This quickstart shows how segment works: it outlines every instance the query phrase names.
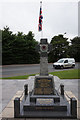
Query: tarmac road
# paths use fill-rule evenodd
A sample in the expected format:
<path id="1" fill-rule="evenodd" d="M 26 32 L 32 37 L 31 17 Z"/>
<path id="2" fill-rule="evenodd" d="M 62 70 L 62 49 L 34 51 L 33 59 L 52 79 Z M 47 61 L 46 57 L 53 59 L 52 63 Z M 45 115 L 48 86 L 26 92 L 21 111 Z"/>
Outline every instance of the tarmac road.
<path id="1" fill-rule="evenodd" d="M 6 65 L 2 66 L 2 77 L 6 77 L 19 76 L 23 75 L 34 74 L 39 73 L 40 67 L 40 65 L 38 64 L 25 64 L 21 65 Z M 62 70 L 62 69 L 55 69 L 53 67 L 51 62 L 49 65 L 48 63 L 48 68 L 49 72 L 57 71 Z M 80 63 L 76 63 L 76 65 L 74 69 L 78 69 L 78 67 Z M 74 68 L 70 68 L 68 69 L 72 69 Z M 65 70 L 67 69 L 63 69 L 64 70 Z M 1 70 L 1 66 L 0 68 Z"/>

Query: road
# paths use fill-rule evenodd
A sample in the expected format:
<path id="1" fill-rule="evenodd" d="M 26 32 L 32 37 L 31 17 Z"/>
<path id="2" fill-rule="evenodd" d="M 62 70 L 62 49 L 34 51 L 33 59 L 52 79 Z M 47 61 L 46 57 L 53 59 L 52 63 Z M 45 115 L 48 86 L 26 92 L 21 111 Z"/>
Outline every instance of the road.
<path id="1" fill-rule="evenodd" d="M 23 64 L 23 65 L 4 65 L 4 66 L 2 66 L 2 77 L 22 76 L 21 75 L 35 74 L 35 73 L 39 73 L 40 70 L 40 65 L 39 64 Z M 55 69 L 52 66 L 51 62 L 50 64 L 48 64 L 48 70 L 49 70 L 49 72 L 53 72 L 53 71 L 59 71 L 60 69 Z M 80 63 L 76 63 L 76 65 L 74 69 L 78 69 L 78 67 Z M 70 68 L 71 70 L 72 68 Z M 65 68 L 64 70 L 66 70 Z M 1 69 L 1 67 L 0 68 Z M 61 69 L 62 70 L 62 69 Z"/>

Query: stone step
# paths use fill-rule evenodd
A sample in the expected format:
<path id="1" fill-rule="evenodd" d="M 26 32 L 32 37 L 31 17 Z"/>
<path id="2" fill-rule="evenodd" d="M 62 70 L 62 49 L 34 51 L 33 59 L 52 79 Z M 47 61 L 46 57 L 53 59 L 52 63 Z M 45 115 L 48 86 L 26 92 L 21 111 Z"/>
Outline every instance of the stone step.
<path id="1" fill-rule="evenodd" d="M 60 96 L 58 95 L 31 95 L 30 98 L 30 102 L 35 102 L 36 104 L 36 100 L 39 99 L 49 99 L 47 98 L 52 99 L 53 99 L 55 104 L 55 102 L 60 102 Z"/>
<path id="2" fill-rule="evenodd" d="M 57 105 L 53 106 L 47 105 L 48 106 L 44 105 L 33 105 L 35 106 L 28 105 L 24 105 L 23 108 L 24 111 L 67 111 L 67 106 L 66 105 L 62 106 Z"/>
<path id="3" fill-rule="evenodd" d="M 42 119 L 47 118 L 45 119 L 50 118 L 62 119 L 63 117 L 63 119 L 66 118 L 64 119 L 71 118 L 69 119 L 73 118 L 70 114 L 67 113 L 67 111 L 59 112 L 61 111 L 57 112 L 59 111 L 55 112 L 57 111 L 35 111 L 37 112 L 33 111 L 24 111 L 22 114 L 22 116 L 29 118 L 44 118 Z M 75 119 L 76 118 L 74 118 L 74 119 Z"/>

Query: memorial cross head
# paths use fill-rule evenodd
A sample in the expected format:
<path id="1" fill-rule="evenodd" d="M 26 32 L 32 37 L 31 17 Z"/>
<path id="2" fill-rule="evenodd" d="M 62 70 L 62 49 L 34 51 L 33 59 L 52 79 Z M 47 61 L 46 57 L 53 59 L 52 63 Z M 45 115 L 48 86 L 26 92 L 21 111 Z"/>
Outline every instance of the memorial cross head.
<path id="1" fill-rule="evenodd" d="M 40 53 L 50 53 L 48 52 L 52 51 L 53 47 L 52 49 L 52 44 L 48 44 L 47 39 L 41 39 L 40 42 L 41 43 L 36 46 L 36 51 L 38 51 Z"/>

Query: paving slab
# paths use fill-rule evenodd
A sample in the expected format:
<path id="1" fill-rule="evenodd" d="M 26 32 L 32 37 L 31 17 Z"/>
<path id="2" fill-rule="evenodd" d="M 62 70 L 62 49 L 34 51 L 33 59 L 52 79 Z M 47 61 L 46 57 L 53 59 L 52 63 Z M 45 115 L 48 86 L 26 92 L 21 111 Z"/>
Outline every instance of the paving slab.
<path id="1" fill-rule="evenodd" d="M 11 79 L 7 80 L 4 80 L 3 78 L 2 82 L 2 86 L 1 84 L 2 88 L 2 110 L 3 110 L 12 98 L 16 93 L 18 91 L 20 91 L 24 89 L 24 85 L 27 84 L 29 85 L 29 91 L 33 89 L 32 88 L 34 83 L 34 78 L 33 80 L 34 77 L 33 76 L 28 79 L 22 80 L 14 80 L 16 79 L 12 80 Z M 1 114 L 1 109 L 0 112 Z"/>
<path id="2" fill-rule="evenodd" d="M 21 96 L 23 92 L 24 91 L 18 91 L 15 95 L 14 97 L 13 95 L 13 98 L 11 100 L 2 112 L 1 116 L 2 116 L 3 119 L 10 119 L 14 118 L 14 100 L 16 97 L 20 97 L 23 98 Z M 21 98 L 20 100 L 22 100 Z"/>

